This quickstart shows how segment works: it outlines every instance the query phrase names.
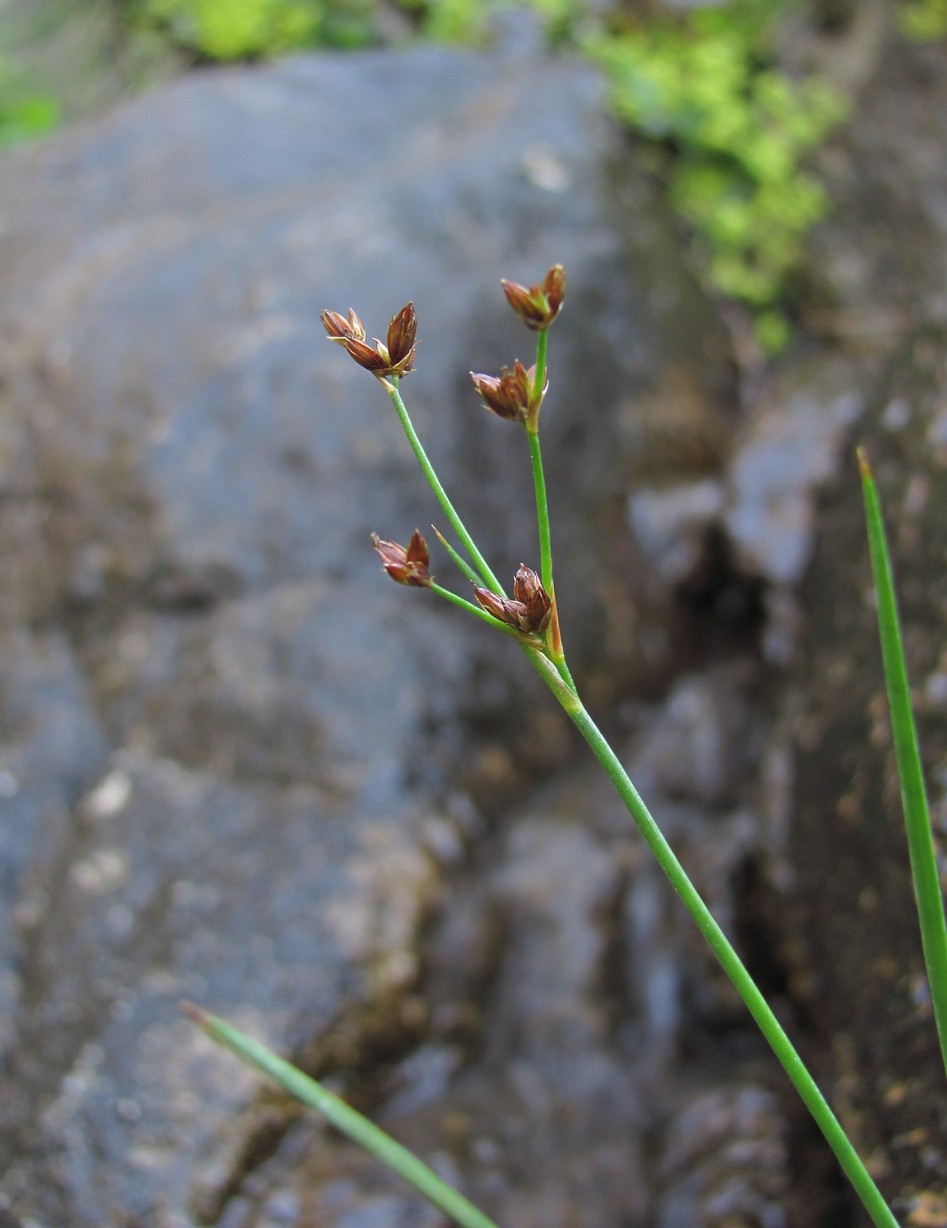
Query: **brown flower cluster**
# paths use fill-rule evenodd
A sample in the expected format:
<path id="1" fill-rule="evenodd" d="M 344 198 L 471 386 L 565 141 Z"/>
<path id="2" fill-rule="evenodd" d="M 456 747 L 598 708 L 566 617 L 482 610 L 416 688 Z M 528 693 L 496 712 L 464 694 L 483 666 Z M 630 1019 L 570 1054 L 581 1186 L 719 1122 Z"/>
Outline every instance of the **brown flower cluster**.
<path id="1" fill-rule="evenodd" d="M 399 377 L 412 369 L 414 360 L 417 328 L 417 318 L 413 303 L 408 303 L 391 319 L 384 344 L 376 337 L 374 345 L 367 344 L 364 325 L 352 308 L 346 318 L 336 311 L 324 310 L 321 314 L 321 319 L 329 339 L 343 346 L 356 363 L 370 371 L 378 378 Z"/>
<path id="2" fill-rule="evenodd" d="M 518 631 L 527 634 L 541 634 L 548 628 L 552 615 L 552 603 L 536 573 L 521 563 L 516 574 L 513 587 L 514 599 L 509 599 L 479 586 L 474 585 L 474 593 L 480 605 L 497 619 Z"/>
<path id="3" fill-rule="evenodd" d="M 505 420 L 525 423 L 534 402 L 533 384 L 535 377 L 535 366 L 528 369 L 517 359 L 512 369 L 503 366 L 499 376 L 470 372 L 472 382 L 485 407 Z"/>
<path id="4" fill-rule="evenodd" d="M 393 542 L 379 538 L 377 534 L 372 533 L 372 543 L 388 575 L 398 583 L 406 586 L 423 587 L 431 587 L 432 581 L 429 571 L 429 551 L 425 539 L 416 528 L 412 535 L 407 548 Z"/>
<path id="5" fill-rule="evenodd" d="M 534 331 L 546 331 L 559 313 L 565 295 L 565 275 L 563 266 L 558 264 L 549 269 L 541 286 L 535 285 L 528 287 L 506 280 L 501 280 L 501 284 L 510 306 L 528 328 Z"/>

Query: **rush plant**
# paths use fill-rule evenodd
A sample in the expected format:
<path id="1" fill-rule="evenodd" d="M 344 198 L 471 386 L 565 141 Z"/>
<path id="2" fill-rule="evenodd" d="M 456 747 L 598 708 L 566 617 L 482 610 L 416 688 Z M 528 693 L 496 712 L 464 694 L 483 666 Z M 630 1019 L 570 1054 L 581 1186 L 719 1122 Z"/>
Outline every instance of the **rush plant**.
<path id="1" fill-rule="evenodd" d="M 565 274 L 558 264 L 537 284 L 500 283 L 514 315 L 535 337 L 535 359 L 528 368 L 518 358 L 497 374 L 470 373 L 473 386 L 484 407 L 526 433 L 534 486 L 538 535 L 538 571 L 521 563 L 508 593 L 482 554 L 438 478 L 416 432 L 399 385 L 414 366 L 417 318 L 411 302 L 392 318 L 384 341 L 369 338 L 356 312 L 323 311 L 322 321 L 328 337 L 376 379 L 393 404 L 409 443 L 455 537 L 455 545 L 435 530 L 439 541 L 471 591 L 467 597 L 439 584 L 431 574 L 428 544 L 416 529 L 405 546 L 373 534 L 372 541 L 385 573 L 399 585 L 426 590 L 513 640 L 575 725 L 615 787 L 629 815 L 747 1007 L 827 1141 L 877 1228 L 898 1228 L 896 1220 L 841 1125 L 725 933 L 710 912 L 618 758 L 584 706 L 566 659 L 557 607 L 547 495 L 540 441 L 541 412 L 548 386 L 548 337 L 565 301 Z M 324 1115 L 338 1128 L 388 1164 L 464 1228 L 496 1228 L 488 1218 L 405 1149 L 315 1081 L 222 1020 L 188 1003 L 184 1011 L 214 1039 Z M 937 1020 L 944 1036 L 947 981 L 947 938 L 918 766 L 905 790 L 914 818 L 911 859 L 920 867 L 919 889 L 933 997 L 938 1004 Z M 862 461 L 874 559 L 884 573 L 884 541 L 867 463 Z M 903 713 L 907 682 L 896 683 L 899 742 L 911 742 L 914 733 Z M 882 596 L 883 628 L 896 618 L 892 599 Z M 886 662 L 897 659 L 897 647 L 888 631 Z"/>

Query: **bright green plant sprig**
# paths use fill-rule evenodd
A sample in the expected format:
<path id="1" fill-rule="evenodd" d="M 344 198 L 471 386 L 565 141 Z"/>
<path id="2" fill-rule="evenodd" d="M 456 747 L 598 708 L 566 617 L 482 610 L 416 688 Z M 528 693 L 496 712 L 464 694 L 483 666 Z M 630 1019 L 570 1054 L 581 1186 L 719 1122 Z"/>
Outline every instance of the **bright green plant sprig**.
<path id="1" fill-rule="evenodd" d="M 860 448 L 857 455 L 861 476 L 872 570 L 877 598 L 877 612 L 886 685 L 912 875 L 916 897 L 924 957 L 928 975 L 933 1011 L 945 1065 L 947 1071 L 947 930 L 918 741 L 913 714 L 891 563 L 877 488 L 866 452 Z"/>
<path id="2" fill-rule="evenodd" d="M 898 14 L 899 26 L 905 35 L 918 41 L 933 41 L 947 36 L 947 0 L 912 0 L 900 8 Z"/>
<path id="3" fill-rule="evenodd" d="M 303 48 L 318 46 L 345 49 L 370 45 L 375 39 L 375 0 L 139 0 L 131 9 L 130 20 L 133 25 L 159 28 L 173 44 L 210 59 L 223 61 L 272 57 Z"/>
<path id="4" fill-rule="evenodd" d="M 721 7 L 703 7 L 630 26 L 626 31 L 590 39 L 585 48 L 606 74 L 614 113 L 642 137 L 675 151 L 666 164 L 672 202 L 694 229 L 698 270 L 711 287 L 751 307 L 761 348 L 773 354 L 783 348 L 790 334 L 783 308 L 790 277 L 800 263 L 805 235 L 826 211 L 828 200 L 819 180 L 804 168 L 805 157 L 845 114 L 842 95 L 816 76 L 793 80 L 776 66 L 771 27 L 783 3 L 731 0 Z"/>
<path id="5" fill-rule="evenodd" d="M 528 287 L 505 281 L 502 286 L 513 311 L 537 336 L 536 363 L 527 370 L 519 360 L 496 376 L 470 373 L 483 405 L 502 418 L 526 428 L 536 495 L 541 575 L 521 564 L 514 579 L 512 599 L 505 594 L 434 472 L 418 438 L 397 385 L 414 363 L 417 319 L 410 303 L 392 318 L 384 341 L 367 342 L 364 326 L 352 309 L 346 317 L 328 310 L 321 317 L 329 338 L 378 379 L 392 400 L 421 468 L 470 562 L 437 533 L 464 577 L 472 583 L 475 603 L 456 595 L 432 580 L 427 544 L 416 529 L 407 547 L 373 536 L 374 547 L 388 576 L 404 586 L 428 589 L 511 635 L 581 733 L 615 787 L 633 821 L 753 1017 L 822 1132 L 877 1228 L 898 1228 L 897 1222 L 846 1134 L 741 959 L 707 907 L 637 791 L 619 759 L 583 705 L 565 659 L 553 590 L 551 537 L 539 439 L 539 414 L 546 391 L 547 333 L 564 303 L 565 279 L 561 266 L 552 266 L 542 283 Z M 340 1102 L 260 1045 L 193 1008 L 187 1008 L 208 1033 L 339 1124 Z M 445 1210 L 444 1183 L 401 1148 L 368 1123 L 344 1105 L 344 1129 Z M 447 1192 L 459 1200 L 449 1212 L 465 1228 L 487 1228 L 490 1222 L 453 1191 Z"/>

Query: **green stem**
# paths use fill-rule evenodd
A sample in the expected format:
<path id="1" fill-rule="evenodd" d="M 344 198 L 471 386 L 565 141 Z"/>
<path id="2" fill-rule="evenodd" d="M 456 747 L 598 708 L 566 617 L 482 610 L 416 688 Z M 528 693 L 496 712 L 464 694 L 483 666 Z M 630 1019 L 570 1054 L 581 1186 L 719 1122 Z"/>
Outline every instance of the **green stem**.
<path id="1" fill-rule="evenodd" d="M 542 390 L 545 386 L 547 365 L 548 335 L 548 329 L 542 329 L 537 334 L 537 344 L 535 368 L 535 387 Z"/>
<path id="2" fill-rule="evenodd" d="M 549 596 L 554 596 L 552 567 L 551 534 L 546 486 L 538 430 L 534 432 L 527 429 L 534 484 L 539 538 L 541 568 L 540 573 L 543 586 Z"/>
<path id="3" fill-rule="evenodd" d="M 919 747 L 912 706 L 891 563 L 877 489 L 865 452 L 858 450 L 872 569 L 877 598 L 879 630 L 912 877 L 918 910 L 923 952 L 928 975 L 934 1016 L 944 1062 L 947 1070 L 947 931 Z"/>
<path id="4" fill-rule="evenodd" d="M 538 430 L 533 432 L 527 428 L 534 481 L 541 563 L 541 576 L 543 587 L 554 603 L 553 621 L 548 634 L 548 656 L 563 679 L 575 693 L 576 687 L 563 652 L 559 622 L 558 609 L 555 604 L 555 594 L 552 568 L 551 535 L 547 496 Z M 540 337 L 546 336 L 541 332 Z"/>
<path id="5" fill-rule="evenodd" d="M 549 509 L 539 433 L 539 409 L 527 417 L 525 425 L 528 437 L 535 495 L 540 553 L 540 574 L 543 587 L 555 604 L 555 598 Z M 564 680 L 575 693 L 576 689 L 562 647 L 561 634 L 557 609 L 554 604 L 553 622 L 549 635 L 549 657 Z M 545 385 L 547 365 L 548 331 L 542 330 L 537 335 L 534 389 L 542 390 Z"/>
<path id="6" fill-rule="evenodd" d="M 481 578 L 453 547 L 436 526 L 432 525 L 433 531 L 453 562 L 469 582 L 474 585 L 480 585 Z"/>
<path id="7" fill-rule="evenodd" d="M 546 380 L 548 341 L 548 330 L 540 330 L 537 335 L 535 370 L 533 382 L 533 399 L 540 398 L 538 403 L 534 405 L 525 422 L 529 443 L 535 493 L 540 549 L 541 568 L 540 573 L 543 586 L 550 598 L 554 595 L 552 565 L 551 536 L 547 494 L 539 438 L 539 411 Z"/>
<path id="8" fill-rule="evenodd" d="M 218 1017 L 208 1013 L 190 1003 L 182 1003 L 181 1008 L 211 1039 L 234 1052 L 242 1061 L 260 1071 L 302 1102 L 322 1113 L 330 1123 L 360 1146 L 391 1168 L 463 1228 L 497 1228 L 497 1225 L 408 1150 L 318 1082 L 302 1072 L 268 1048 Z"/>
<path id="9" fill-rule="evenodd" d="M 583 736 L 611 780 L 636 825 L 671 884 L 683 902 L 824 1135 L 877 1228 L 898 1228 L 897 1222 L 844 1131 L 761 992 L 689 878 L 619 760 L 574 693 L 551 664 L 538 654 L 529 654 L 534 665 Z"/>
<path id="10" fill-rule="evenodd" d="M 391 378 L 386 384 L 406 436 L 425 477 L 454 531 L 473 561 L 486 584 L 497 593 L 503 595 L 504 590 L 475 544 L 439 480 L 415 430 L 408 411 L 399 391 L 395 379 Z"/>

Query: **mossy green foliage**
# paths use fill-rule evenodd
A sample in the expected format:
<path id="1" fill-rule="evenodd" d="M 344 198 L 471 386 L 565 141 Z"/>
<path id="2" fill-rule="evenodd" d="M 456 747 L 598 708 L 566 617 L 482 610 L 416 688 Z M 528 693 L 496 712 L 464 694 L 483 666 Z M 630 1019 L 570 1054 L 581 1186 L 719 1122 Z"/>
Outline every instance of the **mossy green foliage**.
<path id="1" fill-rule="evenodd" d="M 421 13 L 420 28 L 424 36 L 437 40 L 473 44 L 486 40 L 496 15 L 515 8 L 531 9 L 538 15 L 548 38 L 553 42 L 566 41 L 574 38 L 575 32 L 589 12 L 588 0 L 400 0 L 402 7 Z"/>
<path id="2" fill-rule="evenodd" d="M 947 0 L 908 0 L 899 13 L 899 24 L 904 34 L 918 41 L 932 41 L 947 36 Z"/>
<path id="3" fill-rule="evenodd" d="M 692 228 L 698 270 L 712 289 L 750 306 L 760 346 L 768 353 L 777 353 L 788 340 L 789 325 L 785 312 L 791 278 L 801 262 L 806 234 L 827 209 L 827 197 L 818 179 L 804 167 L 806 157 L 845 114 L 845 101 L 829 84 L 814 77 L 792 79 L 778 67 L 774 43 L 775 24 L 795 0 L 735 0 L 676 12 L 670 7 L 634 21 L 580 0 L 527 0 L 519 5 L 537 11 L 551 40 L 575 43 L 604 69 L 614 112 L 630 129 L 662 153 L 660 170 L 668 180 L 673 203 Z M 481 40 L 498 11 L 516 7 L 516 0 L 426 0 L 421 28 L 427 36 L 468 42 Z M 947 6 L 947 0 L 915 0 L 919 6 Z"/>
<path id="4" fill-rule="evenodd" d="M 291 51 L 315 46 L 349 48 L 363 46 L 373 41 L 375 4 L 370 0 L 140 0 L 133 13 L 133 20 L 162 27 L 174 42 L 207 58 L 222 61 L 273 57 Z"/>
<path id="5" fill-rule="evenodd" d="M 805 157 L 845 114 L 844 101 L 827 83 L 816 78 L 791 79 L 777 67 L 772 41 L 774 23 L 785 4 L 735 2 L 629 27 L 623 32 L 591 40 L 586 47 L 607 73 L 614 112 L 636 131 L 668 152 L 663 166 L 676 207 L 694 228 L 699 267 L 713 287 L 753 308 L 759 342 L 770 353 L 782 348 L 789 332 L 783 309 L 788 283 L 800 260 L 806 233 L 825 211 L 828 202 L 819 181 L 804 168 Z"/>
<path id="6" fill-rule="evenodd" d="M 54 129 L 59 121 L 60 107 L 54 98 L 43 95 L 36 95 L 24 99 L 5 101 L 0 97 L 0 147 L 5 147 L 45 135 Z"/>
<path id="7" fill-rule="evenodd" d="M 22 91 L 22 84 L 4 61 L 0 59 L 0 148 L 5 147 L 45 135 L 57 126 L 60 116 L 60 109 L 56 99 L 48 95 Z"/>
<path id="8" fill-rule="evenodd" d="M 779 68 L 774 47 L 775 23 L 798 0 L 737 0 L 684 10 L 657 9 L 658 16 L 620 19 L 621 7 L 596 6 L 585 0 L 394 0 L 423 37 L 468 44 L 483 41 L 498 13 L 520 6 L 535 10 L 551 42 L 569 42 L 585 51 L 606 72 L 613 110 L 627 126 L 661 153 L 660 172 L 666 176 L 675 206 L 691 227 L 698 270 L 712 289 L 750 306 L 760 346 L 769 353 L 779 352 L 790 334 L 785 312 L 792 275 L 799 265 L 807 232 L 827 209 L 827 199 L 818 179 L 805 168 L 805 159 L 845 113 L 843 98 L 826 83 L 813 77 L 792 79 Z M 309 45 L 358 47 L 378 40 L 376 0 L 137 0 L 135 12 L 167 30 L 175 41 L 208 58 L 224 60 L 266 57 Z M 947 0 L 909 0 L 902 17 L 929 31 L 939 12 L 947 25 Z"/>

